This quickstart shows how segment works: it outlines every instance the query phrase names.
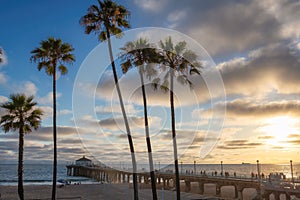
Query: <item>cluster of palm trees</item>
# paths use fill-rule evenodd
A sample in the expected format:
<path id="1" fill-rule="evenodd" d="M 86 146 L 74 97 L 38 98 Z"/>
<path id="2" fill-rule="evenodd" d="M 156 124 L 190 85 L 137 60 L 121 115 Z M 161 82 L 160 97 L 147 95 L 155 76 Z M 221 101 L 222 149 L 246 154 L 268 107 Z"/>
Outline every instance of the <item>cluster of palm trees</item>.
<path id="1" fill-rule="evenodd" d="M 187 84 L 191 86 L 190 76 L 194 74 L 200 74 L 200 64 L 197 60 L 197 55 L 193 52 L 187 49 L 187 45 L 184 41 L 174 44 L 171 37 L 167 37 L 166 39 L 159 42 L 158 48 L 153 44 L 149 43 L 146 38 L 140 38 L 135 41 L 126 43 L 124 47 L 120 49 L 122 52 L 121 56 L 123 61 L 120 67 L 123 73 L 127 73 L 132 67 L 137 67 L 141 84 L 144 109 L 144 122 L 150 172 L 153 199 L 157 200 L 156 184 L 153 163 L 151 143 L 149 128 L 147 109 L 147 98 L 144 83 L 144 76 L 153 82 L 153 89 L 161 89 L 165 92 L 169 92 L 170 101 L 171 121 L 175 171 L 177 199 L 180 199 L 180 189 L 178 164 L 177 145 L 176 139 L 174 95 L 174 78 L 182 84 Z M 93 32 L 97 34 L 100 42 L 107 41 L 109 53 L 115 84 L 126 129 L 129 146 L 131 155 L 133 170 L 134 200 L 138 200 L 138 194 L 137 171 L 134 146 L 130 128 L 119 85 L 116 66 L 113 55 L 110 37 L 113 36 L 121 37 L 123 29 L 130 28 L 130 24 L 128 20 L 130 13 L 125 7 L 111 0 L 97 0 L 99 5 L 91 5 L 88 9 L 88 13 L 80 19 L 80 23 L 85 29 L 85 33 L 89 34 Z M 31 52 L 31 61 L 37 63 L 38 70 L 44 69 L 48 76 L 52 76 L 53 86 L 53 142 L 54 146 L 53 151 L 53 171 L 52 200 L 56 200 L 57 155 L 56 105 L 56 86 L 57 72 L 64 74 L 68 73 L 65 64 L 72 64 L 76 59 L 72 53 L 74 49 L 70 44 L 61 42 L 61 40 L 51 37 L 46 40 L 41 41 L 39 46 Z M 35 107 L 37 103 L 33 101 L 33 96 L 27 97 L 23 94 L 15 94 L 10 97 L 11 101 L 0 105 L 7 111 L 6 115 L 2 116 L 0 124 L 5 132 L 19 130 L 19 162 L 18 173 L 19 177 L 18 192 L 20 199 L 24 200 L 23 179 L 23 156 L 24 134 L 31 132 L 32 128 L 37 129 L 40 125 L 41 121 L 42 111 Z"/>
<path id="2" fill-rule="evenodd" d="M 32 129 L 37 130 L 40 126 L 43 113 L 40 109 L 36 108 L 37 103 L 33 101 L 34 97 L 32 96 L 27 97 L 25 94 L 12 94 L 8 102 L 1 104 L 1 108 L 5 110 L 8 113 L 1 117 L 0 124 L 5 133 L 6 132 L 19 130 L 19 146 L 18 169 L 18 193 L 20 200 L 24 200 L 23 177 L 23 163 L 24 141 L 24 134 L 32 132 Z M 56 81 L 57 71 L 59 71 L 62 75 L 67 73 L 67 67 L 63 64 L 75 62 L 74 56 L 72 53 L 73 49 L 71 45 L 67 43 L 63 43 L 61 40 L 51 37 L 46 40 L 41 41 L 40 46 L 30 52 L 32 55 L 30 59 L 38 64 L 38 70 L 45 69 L 46 73 L 53 77 L 53 142 L 54 146 L 53 171 L 52 200 L 56 200 L 56 189 L 57 167 L 57 140 L 56 117 Z"/>
<path id="3" fill-rule="evenodd" d="M 192 84 L 188 77 L 193 74 L 200 74 L 200 64 L 197 60 L 197 55 L 193 52 L 187 49 L 184 41 L 174 45 L 170 36 L 164 41 L 160 41 L 159 46 L 160 51 L 152 44 L 147 41 L 147 39 L 141 38 L 132 42 L 128 42 L 122 49 L 121 47 L 124 62 L 121 65 L 122 70 L 125 74 L 132 67 L 138 67 L 141 83 L 144 108 L 144 121 L 149 163 L 153 199 L 157 199 L 156 185 L 154 170 L 148 120 L 147 111 L 147 103 L 144 82 L 144 73 L 148 78 L 153 80 L 154 89 L 157 89 L 159 85 L 162 90 L 170 93 L 170 101 L 172 132 L 174 158 L 177 199 L 180 199 L 180 190 L 176 136 L 174 100 L 174 76 L 181 84 Z M 134 194 L 134 199 L 138 200 L 138 189 L 136 171 L 136 162 L 133 143 L 130 129 L 121 93 L 119 86 L 116 68 L 112 51 L 112 46 L 110 36 L 114 35 L 118 37 L 122 36 L 122 29 L 130 27 L 128 20 L 130 13 L 125 7 L 110 0 L 106 0 L 102 1 L 98 0 L 99 5 L 93 5 L 89 7 L 87 14 L 82 17 L 80 21 L 81 25 L 85 27 L 85 33 L 88 34 L 94 32 L 99 35 L 100 42 L 107 40 L 110 58 L 116 87 L 123 117 L 128 137 L 128 141 L 132 158 Z M 157 63 L 160 69 L 166 71 L 164 77 L 156 77 L 156 69 L 152 63 Z"/>

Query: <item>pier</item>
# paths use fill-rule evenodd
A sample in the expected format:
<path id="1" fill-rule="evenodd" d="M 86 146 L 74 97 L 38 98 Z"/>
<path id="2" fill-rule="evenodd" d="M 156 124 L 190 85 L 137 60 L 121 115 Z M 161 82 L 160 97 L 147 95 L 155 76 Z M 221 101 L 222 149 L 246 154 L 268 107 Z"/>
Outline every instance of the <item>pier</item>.
<path id="1" fill-rule="evenodd" d="M 205 184 L 214 184 L 216 189 L 215 194 L 217 196 L 221 196 L 221 188 L 225 186 L 233 186 L 235 189 L 235 198 L 242 200 L 243 198 L 243 190 L 246 188 L 252 188 L 256 190 L 257 194 L 261 194 L 261 199 L 269 200 L 272 194 L 276 200 L 279 200 L 281 195 L 285 195 L 285 199 L 290 200 L 292 195 L 300 198 L 300 190 L 293 188 L 287 188 L 277 187 L 267 184 L 267 178 L 260 181 L 258 179 L 248 178 L 235 177 L 223 176 L 212 176 L 205 174 L 180 174 L 180 180 L 184 186 L 181 191 L 187 192 L 191 192 L 201 194 L 205 194 Z M 119 170 L 104 166 L 87 166 L 71 165 L 67 165 L 67 176 L 79 176 L 91 178 L 100 182 L 119 183 L 130 183 L 131 172 Z M 175 187 L 175 175 L 171 172 L 166 172 L 156 171 L 155 174 L 157 185 L 158 188 L 171 189 Z M 150 174 L 147 172 L 138 172 L 138 182 L 151 186 Z M 195 185 L 196 183 L 197 187 L 191 187 Z"/>

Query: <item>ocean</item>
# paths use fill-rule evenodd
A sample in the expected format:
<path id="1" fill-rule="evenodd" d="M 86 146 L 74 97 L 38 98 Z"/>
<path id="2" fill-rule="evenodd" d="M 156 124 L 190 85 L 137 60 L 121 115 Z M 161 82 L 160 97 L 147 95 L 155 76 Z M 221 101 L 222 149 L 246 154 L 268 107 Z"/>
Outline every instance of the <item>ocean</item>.
<path id="1" fill-rule="evenodd" d="M 24 164 L 24 175 L 23 177 L 24 181 L 24 185 L 51 185 L 52 183 L 52 169 L 53 169 L 51 164 Z M 18 184 L 18 180 L 17 169 L 18 165 L 16 164 L 0 164 L 0 185 L 8 185 L 12 186 Z M 69 180 L 72 182 L 89 183 L 94 182 L 94 181 L 85 177 L 73 177 L 67 176 L 67 172 L 66 165 L 58 165 L 57 172 L 57 180 L 61 179 L 65 180 Z"/>
<path id="2" fill-rule="evenodd" d="M 24 164 L 24 185 L 52 185 L 52 165 L 46 164 Z M 223 164 L 223 173 L 227 172 L 231 176 L 233 176 L 235 172 L 236 177 L 247 178 L 251 178 L 251 173 L 257 174 L 257 164 Z M 0 164 L 0 185 L 17 185 L 18 178 L 17 173 L 17 164 Z M 287 178 L 291 178 L 291 169 L 289 164 L 284 165 L 268 164 L 261 164 L 260 166 L 261 172 L 267 176 L 271 173 L 283 173 Z M 95 181 L 84 177 L 73 177 L 67 176 L 67 172 L 66 165 L 58 165 L 57 180 L 61 179 L 66 180 L 70 180 L 72 183 L 79 182 L 83 184 L 88 183 L 95 183 Z M 221 164 L 196 164 L 196 174 L 204 173 L 204 170 L 207 175 L 211 175 L 216 172 L 220 176 L 221 168 Z M 181 165 L 179 162 L 179 173 L 191 173 L 195 174 L 194 168 L 194 164 L 185 164 Z M 295 179 L 300 179 L 300 164 L 298 164 L 293 166 L 293 175 Z M 170 172 L 174 171 L 174 166 L 172 165 L 167 166 L 160 168 L 156 164 L 155 169 L 164 172 Z M 147 165 L 138 167 L 141 169 Z"/>

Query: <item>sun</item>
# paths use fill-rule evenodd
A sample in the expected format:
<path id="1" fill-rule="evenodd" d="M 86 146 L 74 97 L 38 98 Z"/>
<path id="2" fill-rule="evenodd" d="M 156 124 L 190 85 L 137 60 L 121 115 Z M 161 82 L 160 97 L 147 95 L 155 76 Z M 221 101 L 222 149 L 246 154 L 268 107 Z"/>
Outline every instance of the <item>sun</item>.
<path id="1" fill-rule="evenodd" d="M 279 116 L 281 117 L 276 117 L 270 118 L 264 121 L 264 126 L 260 128 L 260 132 L 261 131 L 272 137 L 272 138 L 267 141 L 267 143 L 275 146 L 277 145 L 284 146 L 285 141 L 287 141 L 289 135 L 292 134 L 300 134 L 300 132 L 297 128 L 297 124 L 299 123 L 299 120 L 286 116 Z"/>

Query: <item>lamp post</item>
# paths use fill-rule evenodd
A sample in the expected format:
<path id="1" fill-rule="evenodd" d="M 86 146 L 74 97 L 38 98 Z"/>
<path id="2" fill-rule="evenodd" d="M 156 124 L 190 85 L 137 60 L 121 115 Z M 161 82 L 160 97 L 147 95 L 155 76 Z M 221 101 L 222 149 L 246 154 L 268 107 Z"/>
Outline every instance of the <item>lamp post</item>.
<path id="1" fill-rule="evenodd" d="M 194 174 L 196 174 L 196 161 L 194 161 Z"/>
<path id="2" fill-rule="evenodd" d="M 181 160 L 181 174 L 183 174 L 183 162 Z"/>
<path id="3" fill-rule="evenodd" d="M 223 161 L 221 161 L 221 176 L 223 176 Z"/>
<path id="4" fill-rule="evenodd" d="M 290 164 L 291 172 L 292 183 L 294 184 L 293 170 L 293 167 L 292 160 L 290 160 Z"/>
<path id="5" fill-rule="evenodd" d="M 160 160 L 159 162 L 159 173 L 160 171 Z"/>
<path id="6" fill-rule="evenodd" d="M 260 167 L 259 160 L 257 160 L 257 165 L 258 179 L 259 188 L 258 191 L 258 195 L 259 199 L 263 199 L 261 197 L 261 180 Z"/>

